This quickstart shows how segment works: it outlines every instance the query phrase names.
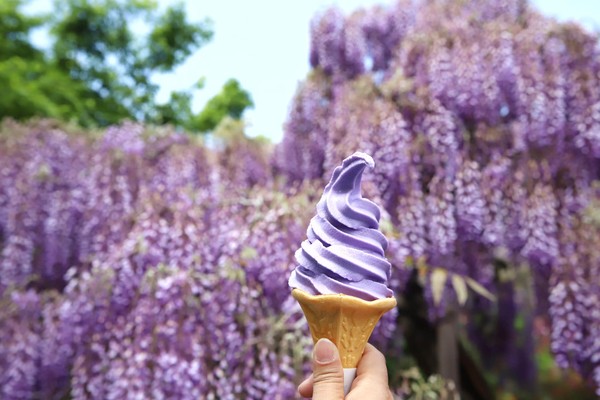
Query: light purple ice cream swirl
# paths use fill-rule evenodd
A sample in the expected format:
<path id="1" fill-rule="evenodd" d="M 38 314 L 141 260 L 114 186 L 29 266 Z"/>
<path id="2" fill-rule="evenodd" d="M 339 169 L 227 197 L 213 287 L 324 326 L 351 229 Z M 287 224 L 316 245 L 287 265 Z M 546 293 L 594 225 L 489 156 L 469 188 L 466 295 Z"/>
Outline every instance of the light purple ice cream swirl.
<path id="1" fill-rule="evenodd" d="M 308 239 L 303 242 L 295 254 L 298 265 L 291 275 L 289 281 L 289 287 L 299 289 L 313 295 L 324 294 L 342 294 L 354 296 L 369 301 L 393 296 L 393 292 L 388 288 L 387 283 L 390 277 L 391 267 L 384 254 L 388 243 L 385 237 L 379 230 L 380 211 L 377 205 L 361 196 L 361 180 L 363 172 L 367 166 L 374 168 L 374 161 L 368 154 L 357 152 L 344 160 L 342 164 L 336 168 L 317 206 L 317 214 L 310 222 L 307 232 Z"/>

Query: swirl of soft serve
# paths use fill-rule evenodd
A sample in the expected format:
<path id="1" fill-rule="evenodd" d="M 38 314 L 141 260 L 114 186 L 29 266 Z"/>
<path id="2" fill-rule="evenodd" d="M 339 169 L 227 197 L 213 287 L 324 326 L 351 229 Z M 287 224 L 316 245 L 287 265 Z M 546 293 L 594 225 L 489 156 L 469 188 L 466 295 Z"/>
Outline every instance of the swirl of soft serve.
<path id="1" fill-rule="evenodd" d="M 368 154 L 356 152 L 335 169 L 331 179 L 317 205 L 317 215 L 313 217 L 307 230 L 307 240 L 303 241 L 294 256 L 298 264 L 289 279 L 290 287 L 299 289 L 313 295 L 326 294 L 343 294 L 357 297 L 366 300 L 374 300 L 393 296 L 393 292 L 388 288 L 387 283 L 390 279 L 391 267 L 384 254 L 388 244 L 387 240 L 379 229 L 380 210 L 377 205 L 361 196 L 361 181 L 363 172 L 367 166 L 373 169 L 374 161 Z"/>

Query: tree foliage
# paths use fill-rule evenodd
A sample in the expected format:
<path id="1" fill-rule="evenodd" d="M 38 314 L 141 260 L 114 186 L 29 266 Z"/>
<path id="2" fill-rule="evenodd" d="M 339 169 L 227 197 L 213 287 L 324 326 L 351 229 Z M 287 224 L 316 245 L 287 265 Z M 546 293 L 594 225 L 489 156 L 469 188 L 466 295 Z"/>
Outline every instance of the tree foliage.
<path id="1" fill-rule="evenodd" d="M 239 119 L 246 108 L 251 107 L 253 103 L 249 93 L 242 88 L 236 80 L 230 79 L 223 87 L 220 93 L 213 97 L 202 111 L 192 122 L 191 130 L 207 131 L 212 130 L 218 125 L 221 120 L 227 116 L 231 117 L 235 119 Z"/>
<path id="2" fill-rule="evenodd" d="M 172 71 L 212 38 L 213 33 L 210 19 L 196 23 L 188 21 L 183 4 L 176 4 L 162 11 L 152 0 L 76 0 L 56 1 L 53 14 L 44 16 L 28 16 L 22 10 L 25 0 L 10 0 L 0 6 L 0 84 L 7 89 L 0 100 L 0 118 L 9 117 L 22 120 L 37 116 L 73 121 L 83 126 L 107 126 L 128 119 L 160 124 L 167 123 L 195 130 L 197 117 L 192 110 L 191 103 L 194 87 L 189 90 L 173 93 L 169 102 L 160 105 L 156 99 L 158 85 L 152 81 L 152 74 Z M 240 116 L 244 108 L 252 105 L 249 95 L 241 89 L 236 81 L 232 79 L 223 90 L 223 94 L 240 97 L 222 100 L 222 94 L 218 96 L 221 109 L 232 106 L 219 115 Z M 45 52 L 31 42 L 31 32 L 38 28 L 48 29 L 51 40 L 50 48 Z M 232 92 L 228 85 L 240 89 Z M 145 28 L 146 34 L 138 33 Z"/>

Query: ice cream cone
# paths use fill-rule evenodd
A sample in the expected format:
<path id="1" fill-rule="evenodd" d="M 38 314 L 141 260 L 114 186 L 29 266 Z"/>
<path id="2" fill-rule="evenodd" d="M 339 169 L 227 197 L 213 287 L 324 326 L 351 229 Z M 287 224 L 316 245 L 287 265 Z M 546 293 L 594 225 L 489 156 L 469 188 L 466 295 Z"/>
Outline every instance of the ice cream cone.
<path id="1" fill-rule="evenodd" d="M 326 338 L 335 343 L 339 351 L 343 368 L 356 368 L 372 331 L 383 314 L 396 306 L 396 300 L 392 297 L 372 301 L 368 301 L 352 296 L 342 294 L 322 295 L 311 295 L 299 289 L 293 289 L 292 295 L 299 303 L 308 322 L 313 340 L 315 344 L 320 338 Z"/>

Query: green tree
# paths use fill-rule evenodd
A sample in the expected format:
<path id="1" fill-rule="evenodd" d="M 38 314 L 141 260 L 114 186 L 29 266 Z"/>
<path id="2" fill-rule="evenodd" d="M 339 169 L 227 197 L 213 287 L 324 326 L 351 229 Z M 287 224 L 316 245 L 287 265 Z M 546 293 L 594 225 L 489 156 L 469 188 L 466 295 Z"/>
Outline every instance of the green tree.
<path id="1" fill-rule="evenodd" d="M 212 38 L 212 29 L 210 20 L 194 23 L 188 21 L 183 4 L 174 5 L 161 12 L 154 0 L 56 0 L 52 15 L 42 17 L 25 15 L 21 9 L 26 0 L 4 0 L 0 5 L 0 84 L 5 90 L 0 99 L 0 118 L 9 116 L 21 120 L 36 116 L 49 117 L 76 122 L 83 126 L 106 126 L 128 118 L 157 124 L 168 123 L 197 131 L 206 126 L 198 124 L 199 115 L 194 115 L 191 109 L 191 101 L 196 85 L 187 91 L 173 93 L 169 102 L 158 105 L 156 98 L 158 86 L 150 80 L 153 73 L 171 71 Z M 222 115 L 241 116 L 244 108 L 252 105 L 249 95 L 239 87 L 239 83 L 232 80 L 222 90 L 219 104 L 229 106 Z M 30 35 L 32 30 L 41 27 L 48 28 L 53 43 L 48 51 L 42 51 L 31 44 Z M 147 24 L 148 34 L 134 34 L 130 26 L 138 22 Z M 235 90 L 229 89 L 230 83 Z"/>
<path id="2" fill-rule="evenodd" d="M 0 30 L 3 40 L 0 40 L 0 56 L 3 60 L 11 56 L 18 56 L 29 59 L 41 58 L 42 53 L 31 45 L 29 41 L 29 33 L 31 29 L 41 26 L 44 22 L 44 18 L 23 15 L 19 10 L 22 0 L 5 0 L 0 3 Z"/>
<path id="3" fill-rule="evenodd" d="M 196 116 L 192 118 L 189 128 L 194 131 L 204 132 L 213 130 L 226 116 L 236 119 L 239 119 L 246 108 L 254 106 L 249 93 L 242 88 L 236 80 L 230 79 L 223 87 L 220 93 L 210 99 L 203 110 Z"/>
<path id="4" fill-rule="evenodd" d="M 62 119 L 68 119 L 67 109 L 73 114 L 80 112 L 80 105 L 77 99 L 84 87 L 80 82 L 72 81 L 68 75 L 57 69 L 51 67 L 48 57 L 40 50 L 34 47 L 30 42 L 30 31 L 41 26 L 47 22 L 47 18 L 26 16 L 19 10 L 23 0 L 7 0 L 0 3 L 0 85 L 3 89 L 3 94 L 0 98 L 0 117 L 10 116 L 17 119 L 25 119 L 35 115 L 47 116 Z"/>

